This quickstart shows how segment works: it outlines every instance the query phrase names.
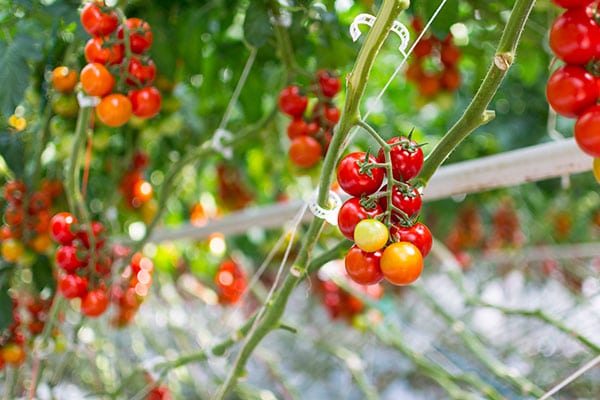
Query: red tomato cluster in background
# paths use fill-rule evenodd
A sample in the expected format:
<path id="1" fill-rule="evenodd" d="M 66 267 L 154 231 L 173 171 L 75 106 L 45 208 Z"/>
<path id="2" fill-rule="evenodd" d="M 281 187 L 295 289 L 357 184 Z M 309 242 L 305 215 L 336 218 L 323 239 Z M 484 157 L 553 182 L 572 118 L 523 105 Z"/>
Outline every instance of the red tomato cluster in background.
<path id="1" fill-rule="evenodd" d="M 96 107 L 96 115 L 101 122 L 110 127 L 117 127 L 126 123 L 132 115 L 141 118 L 151 118 L 159 112 L 162 98 L 160 92 L 152 84 L 156 75 L 156 66 L 147 53 L 153 43 L 153 34 L 147 22 L 137 18 L 128 18 L 123 22 L 119 20 L 119 16 L 115 10 L 106 6 L 101 2 L 87 3 L 82 9 L 80 17 L 83 28 L 92 36 L 86 44 L 84 52 L 87 64 L 80 73 L 80 79 L 83 91 L 88 95 L 101 97 L 101 101 Z M 115 80 L 115 77 L 125 77 L 124 82 Z"/>
<path id="2" fill-rule="evenodd" d="M 215 282 L 218 288 L 219 303 L 224 304 L 236 304 L 241 298 L 247 287 L 247 277 L 240 265 L 231 259 L 227 259 L 221 263 L 215 276 Z"/>
<path id="3" fill-rule="evenodd" d="M 237 166 L 223 162 L 218 164 L 216 168 L 218 185 L 217 188 L 217 194 L 219 202 L 226 210 L 238 210 L 246 208 L 254 199 L 254 195 L 244 183 L 244 179 L 241 170 Z"/>
<path id="4" fill-rule="evenodd" d="M 6 364 L 17 366 L 23 363 L 26 359 L 25 342 L 25 337 L 21 329 L 21 317 L 18 310 L 18 299 L 12 298 L 13 303 L 12 312 L 13 321 L 0 337 L 0 370 L 2 370 Z"/>
<path id="5" fill-rule="evenodd" d="M 0 229 L 0 234 L 2 241 L 0 248 L 2 256 L 6 261 L 12 263 L 17 262 L 25 250 L 25 245 L 35 252 L 41 254 L 47 252 L 52 244 L 48 231 L 51 215 L 51 209 L 54 199 L 62 193 L 62 185 L 56 181 L 43 180 L 40 191 L 30 191 L 22 180 L 14 180 L 6 183 L 4 190 L 4 197 L 7 203 L 3 213 L 4 223 Z"/>
<path id="6" fill-rule="evenodd" d="M 292 85 L 285 88 L 279 94 L 278 103 L 280 111 L 292 118 L 287 127 L 287 134 L 291 142 L 289 150 L 289 156 L 292 163 L 302 168 L 309 168 L 317 164 L 324 156 L 331 141 L 334 127 L 340 119 L 340 111 L 333 103 L 333 99 L 340 89 L 340 79 L 330 71 L 322 69 L 316 72 L 315 80 L 311 85 L 310 91 L 317 96 L 317 100 L 308 116 L 304 115 L 309 106 L 309 99 L 306 92 L 300 86 Z"/>
<path id="7" fill-rule="evenodd" d="M 558 114 L 568 118 L 575 118 L 574 137 L 577 144 L 584 152 L 596 158 L 600 157 L 600 106 L 598 102 L 600 95 L 598 68 L 597 62 L 600 58 L 600 27 L 596 19 L 596 9 L 592 6 L 593 0 L 553 0 L 554 3 L 567 9 L 556 18 L 551 27 L 549 37 L 550 46 L 556 57 L 561 60 L 564 64 L 552 73 L 547 83 L 546 96 L 551 107 Z"/>
<path id="8" fill-rule="evenodd" d="M 407 81 L 415 83 L 420 94 L 425 97 L 431 97 L 442 91 L 454 92 L 460 87 L 461 81 L 461 75 L 458 66 L 461 56 L 461 51 L 453 42 L 453 36 L 450 32 L 445 39 L 441 40 L 434 35 L 428 33 L 423 36 L 415 46 L 413 52 L 414 57 L 410 58 L 405 74 Z M 418 35 L 423 31 L 424 26 L 420 19 L 416 18 L 412 22 L 413 28 Z"/>
<path id="9" fill-rule="evenodd" d="M 397 285 L 406 285 L 412 283 L 420 276 L 423 266 L 423 258 L 427 256 L 432 246 L 432 234 L 425 225 L 416 221 L 421 210 L 422 200 L 419 190 L 408 182 L 417 176 L 423 166 L 423 153 L 418 144 L 409 138 L 403 137 L 394 137 L 387 142 L 392 146 L 390 158 L 393 174 L 393 184 L 388 183 L 382 187 L 386 171 L 383 166 L 386 162 L 385 151 L 381 149 L 377 157 L 364 152 L 356 152 L 346 155 L 339 163 L 337 173 L 338 185 L 352 197 L 342 204 L 338 216 L 338 226 L 343 235 L 356 243 L 346 255 L 345 262 L 347 274 L 356 282 L 365 285 L 376 284 L 384 278 L 391 283 Z M 391 227 L 384 224 L 390 214 Z M 391 205 L 387 203 L 391 197 Z"/>
<path id="10" fill-rule="evenodd" d="M 152 199 L 154 190 L 152 184 L 145 179 L 144 173 L 150 163 L 150 159 L 148 155 L 142 151 L 139 150 L 134 152 L 130 166 L 121 179 L 119 186 L 119 190 L 128 206 L 136 209 L 141 207 Z"/>
<path id="11" fill-rule="evenodd" d="M 135 253 L 130 262 L 121 275 L 119 280 L 113 283 L 111 287 L 111 301 L 116 307 L 116 312 L 111 321 L 113 325 L 121 327 L 130 323 L 133 319 L 141 305 L 149 293 L 152 282 L 152 277 L 154 266 L 152 260 L 144 256 L 140 253 Z"/>

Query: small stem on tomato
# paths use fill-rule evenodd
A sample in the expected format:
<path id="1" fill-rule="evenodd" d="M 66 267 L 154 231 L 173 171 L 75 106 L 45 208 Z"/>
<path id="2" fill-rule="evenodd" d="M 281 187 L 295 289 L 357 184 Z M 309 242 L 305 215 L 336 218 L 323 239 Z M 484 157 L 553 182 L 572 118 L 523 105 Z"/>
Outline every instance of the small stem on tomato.
<path id="1" fill-rule="evenodd" d="M 387 148 L 388 152 L 391 148 L 391 147 L 367 122 L 362 119 L 358 119 L 356 122 L 356 125 L 364 129 L 380 146 L 385 151 Z"/>

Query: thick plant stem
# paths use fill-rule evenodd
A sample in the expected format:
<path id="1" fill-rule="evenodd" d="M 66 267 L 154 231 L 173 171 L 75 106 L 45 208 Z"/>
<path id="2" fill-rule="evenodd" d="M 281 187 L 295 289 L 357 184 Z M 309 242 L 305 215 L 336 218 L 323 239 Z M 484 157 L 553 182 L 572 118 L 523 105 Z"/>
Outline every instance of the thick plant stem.
<path id="1" fill-rule="evenodd" d="M 329 190 L 333 177 L 334 166 L 342 149 L 343 142 L 359 118 L 359 107 L 375 58 L 388 35 L 391 27 L 398 14 L 410 4 L 407 0 L 384 0 L 375 23 L 369 32 L 359 53 L 353 70 L 349 75 L 347 81 L 347 95 L 340 122 L 324 161 L 319 184 L 318 203 L 323 207 L 327 207 Z M 246 364 L 253 351 L 267 334 L 278 326 L 288 300 L 295 287 L 306 275 L 312 252 L 324 224 L 324 220 L 316 218 L 311 221 L 306 233 L 305 238 L 294 265 L 275 295 L 264 307 L 264 315 L 260 315 L 247 337 L 230 370 L 225 380 L 214 398 L 223 399 L 236 383 L 239 376 L 243 374 Z"/>
<path id="2" fill-rule="evenodd" d="M 517 0 L 505 27 L 492 63 L 482 83 L 477 92 L 461 117 L 439 141 L 427 157 L 419 177 L 425 186 L 435 172 L 455 148 L 471 133 L 480 126 L 486 124 L 494 118 L 494 112 L 486 110 L 513 62 L 515 57 L 515 52 L 526 22 L 536 0 Z"/>

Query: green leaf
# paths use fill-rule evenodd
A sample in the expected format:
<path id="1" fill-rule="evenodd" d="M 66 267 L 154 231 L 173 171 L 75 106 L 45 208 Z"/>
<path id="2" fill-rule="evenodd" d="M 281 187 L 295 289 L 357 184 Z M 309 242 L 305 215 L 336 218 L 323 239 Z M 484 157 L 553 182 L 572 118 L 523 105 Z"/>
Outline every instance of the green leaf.
<path id="1" fill-rule="evenodd" d="M 29 77 L 31 76 L 32 70 L 28 61 L 32 59 L 38 59 L 41 54 L 38 44 L 31 37 L 20 34 L 15 36 L 8 46 L 4 43 L 0 42 L 0 89 L 0 112 L 7 116 L 11 115 L 14 111 L 16 106 L 23 100 L 25 91 L 29 84 Z"/>
<path id="2" fill-rule="evenodd" d="M 8 132 L 2 132 L 0 135 L 0 154 L 4 159 L 7 165 L 16 177 L 22 177 L 24 172 L 25 164 L 25 156 L 24 145 L 20 137 L 20 136 L 15 135 Z"/>
<path id="3" fill-rule="evenodd" d="M 431 29 L 433 34 L 442 39 L 446 37 L 450 30 L 450 26 L 458 21 L 459 9 L 459 0 L 448 0 L 431 24 Z M 423 18 L 425 23 L 431 19 L 439 6 L 439 2 L 435 1 L 426 1 L 424 4 L 424 14 Z"/>
<path id="4" fill-rule="evenodd" d="M 46 288 L 51 288 L 53 292 L 56 288 L 56 281 L 53 276 L 52 267 L 50 260 L 47 256 L 42 255 L 38 256 L 36 261 L 31 268 L 33 277 L 33 281 L 39 292 Z"/>
<path id="5" fill-rule="evenodd" d="M 8 293 L 9 286 L 8 279 L 1 279 L 6 276 L 3 273 L 0 277 L 0 333 L 6 329 L 13 321 L 12 304 L 12 300 Z"/>
<path id="6" fill-rule="evenodd" d="M 267 8 L 263 1 L 252 0 L 248 6 L 243 26 L 245 40 L 251 45 L 258 48 L 266 44 L 271 36 L 272 34 L 272 27 L 270 22 L 269 13 Z"/>

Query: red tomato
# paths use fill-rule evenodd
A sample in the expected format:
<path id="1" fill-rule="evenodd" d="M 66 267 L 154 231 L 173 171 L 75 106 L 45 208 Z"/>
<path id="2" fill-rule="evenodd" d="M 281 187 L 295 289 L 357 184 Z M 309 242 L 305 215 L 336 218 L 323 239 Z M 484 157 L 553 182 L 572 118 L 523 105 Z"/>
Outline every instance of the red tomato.
<path id="1" fill-rule="evenodd" d="M 553 72 L 547 83 L 546 92 L 547 99 L 551 107 L 559 114 L 566 117 L 573 118 L 579 115 L 584 110 L 597 102 L 600 92 L 595 77 L 582 67 L 573 65 L 565 65 Z"/>
<path id="2" fill-rule="evenodd" d="M 362 220 L 375 217 L 383 213 L 383 211 L 377 202 L 374 208 L 368 210 L 360 204 L 360 198 L 356 197 L 352 197 L 344 202 L 340 208 L 338 215 L 338 227 L 341 233 L 347 238 L 354 241 L 354 231 L 358 223 Z"/>
<path id="3" fill-rule="evenodd" d="M 105 66 L 99 63 L 89 63 L 81 70 L 80 79 L 84 92 L 91 96 L 104 96 L 111 91 L 115 83 L 114 77 L 112 75 Z"/>
<path id="4" fill-rule="evenodd" d="M 323 69 L 318 71 L 317 72 L 317 79 L 321 93 L 326 97 L 331 98 L 335 96 L 339 92 L 340 88 L 340 78 L 328 71 Z"/>
<path id="5" fill-rule="evenodd" d="M 92 221 L 90 225 L 94 239 L 96 249 L 99 249 L 103 247 L 106 241 L 106 230 L 103 224 L 98 221 Z M 86 249 L 89 249 L 91 244 L 89 239 L 89 235 L 87 229 L 83 229 L 78 232 L 77 237 L 82 243 Z"/>
<path id="6" fill-rule="evenodd" d="M 134 184 L 133 191 L 133 196 L 141 202 L 144 203 L 148 201 L 152 198 L 153 194 L 153 189 L 152 185 L 148 182 L 144 180 L 139 180 Z"/>
<path id="7" fill-rule="evenodd" d="M 360 249 L 358 246 L 354 245 L 348 252 L 345 258 L 345 265 L 346 271 L 350 278 L 361 285 L 372 285 L 380 282 L 383 278 L 383 274 L 380 267 L 380 261 L 382 253 L 378 251 L 371 253 L 366 252 Z"/>
<path id="8" fill-rule="evenodd" d="M 88 282 L 86 278 L 75 274 L 66 274 L 59 278 L 58 283 L 58 288 L 60 292 L 65 298 L 70 299 L 86 296 L 85 295 L 87 292 Z"/>
<path id="9" fill-rule="evenodd" d="M 50 234 L 53 239 L 60 244 L 65 245 L 72 243 L 76 236 L 75 228 L 77 227 L 78 222 L 74 215 L 68 212 L 59 212 L 52 217 L 50 221 Z"/>
<path id="10" fill-rule="evenodd" d="M 145 21 L 138 18 L 128 18 L 126 21 L 126 26 L 129 32 L 129 39 L 131 51 L 135 54 L 140 54 L 150 49 L 153 42 L 153 35 L 149 24 Z M 118 30 L 117 37 L 120 39 L 124 39 L 124 29 L 121 25 Z"/>
<path id="11" fill-rule="evenodd" d="M 83 28 L 92 36 L 108 35 L 115 31 L 119 23 L 117 14 L 112 10 L 108 10 L 104 4 L 104 2 L 100 1 L 86 4 L 81 11 L 80 18 Z"/>
<path id="12" fill-rule="evenodd" d="M 128 67 L 128 78 L 126 79 L 126 83 L 131 86 L 145 86 L 150 84 L 154 81 L 156 74 L 156 68 L 155 64 L 152 59 L 148 59 L 148 60 L 144 62 L 139 58 L 134 56 L 130 59 Z"/>
<path id="13" fill-rule="evenodd" d="M 6 201 L 13 204 L 17 205 L 21 204 L 26 195 L 26 187 L 23 181 L 18 180 L 14 180 L 6 183 L 4 189 L 4 193 Z"/>
<path id="14" fill-rule="evenodd" d="M 123 125 L 130 119 L 132 112 L 132 103 L 126 95 L 113 93 L 104 97 L 96 107 L 96 115 L 103 124 L 112 127 L 118 127 Z"/>
<path id="15" fill-rule="evenodd" d="M 292 85 L 285 88 L 280 92 L 278 100 L 278 105 L 280 110 L 284 113 L 292 117 L 301 117 L 304 113 L 307 107 L 308 103 L 308 98 L 303 94 L 298 86 Z"/>
<path id="16" fill-rule="evenodd" d="M 414 178 L 418 175 L 422 168 L 424 160 L 423 151 L 414 140 L 410 140 L 406 137 L 395 137 L 387 141 L 387 143 L 393 146 L 390 152 L 390 156 L 391 160 L 394 179 L 406 182 Z M 385 155 L 383 149 L 380 148 L 377 159 L 379 163 L 385 163 Z"/>
<path id="17" fill-rule="evenodd" d="M 287 127 L 287 134 L 290 140 L 292 140 L 300 136 L 304 136 L 308 134 L 308 124 L 302 117 L 298 117 L 291 120 Z"/>
<path id="18" fill-rule="evenodd" d="M 433 50 L 433 40 L 429 38 L 422 38 L 416 44 L 413 50 L 413 54 L 418 58 L 423 58 L 431 54 Z"/>
<path id="19" fill-rule="evenodd" d="M 449 67 L 444 69 L 441 75 L 440 81 L 443 88 L 449 91 L 456 91 L 460 87 L 461 83 L 461 77 L 460 73 L 458 69 L 454 67 Z"/>
<path id="20" fill-rule="evenodd" d="M 582 113 L 576 121 L 574 129 L 574 138 L 578 145 L 584 152 L 593 157 L 600 157 L 600 105 L 594 105 Z"/>
<path id="21" fill-rule="evenodd" d="M 313 166 L 318 163 L 322 156 L 323 149 L 319 142 L 311 136 L 301 136 L 292 140 L 289 150 L 289 155 L 291 162 L 302 168 L 308 168 Z"/>
<path id="22" fill-rule="evenodd" d="M 89 39 L 86 44 L 84 50 L 85 59 L 89 63 L 99 63 L 105 65 L 114 65 L 119 64 L 123 61 L 124 55 L 124 46 L 121 44 L 108 45 L 106 42 L 108 39 L 104 37 L 97 36 Z"/>
<path id="23" fill-rule="evenodd" d="M 160 110 L 162 98 L 161 93 L 154 86 L 149 86 L 141 89 L 130 91 L 128 96 L 131 102 L 133 115 L 142 118 L 151 118 L 158 114 Z"/>
<path id="24" fill-rule="evenodd" d="M 442 45 L 440 53 L 440 59 L 443 64 L 447 67 L 453 67 L 459 62 L 461 55 L 460 49 L 449 41 L 445 41 Z"/>
<path id="25" fill-rule="evenodd" d="M 340 118 L 341 114 L 340 110 L 337 107 L 333 106 L 325 105 L 323 113 L 324 113 L 324 117 L 327 121 L 333 125 L 337 124 Z"/>
<path id="26" fill-rule="evenodd" d="M 549 37 L 550 46 L 557 57 L 569 64 L 574 64 L 583 65 L 600 56 L 600 28 L 593 18 L 589 16 L 587 10 L 583 7 L 569 9 L 556 19 L 551 27 Z"/>
<path id="27" fill-rule="evenodd" d="M 409 219 L 416 216 L 420 212 L 422 205 L 422 199 L 421 195 L 417 189 L 413 187 L 411 191 L 405 194 L 398 186 L 394 186 L 392 192 L 392 202 L 393 206 L 405 213 Z M 387 196 L 385 196 L 380 198 L 380 204 L 383 210 L 387 210 Z M 404 220 L 404 216 L 397 211 L 393 211 L 392 214 L 396 219 Z M 387 191 L 387 185 L 381 190 L 383 191 Z"/>
<path id="28" fill-rule="evenodd" d="M 402 242 L 410 242 L 418 248 L 424 258 L 428 255 L 432 247 L 433 241 L 431 232 L 426 225 L 419 222 L 410 227 L 394 226 L 390 229 L 390 234 L 395 241 Z"/>
<path id="29" fill-rule="evenodd" d="M 566 8 L 572 8 L 583 7 L 588 5 L 592 3 L 594 0 L 552 0 L 553 3 L 561 7 Z"/>
<path id="30" fill-rule="evenodd" d="M 72 69 L 65 66 L 59 66 L 54 69 L 52 73 L 51 80 L 52 85 L 57 92 L 66 93 L 71 93 L 74 89 L 76 85 L 78 80 L 78 76 L 76 71 Z"/>
<path id="31" fill-rule="evenodd" d="M 385 174 L 384 168 L 371 168 L 369 174 L 360 172 L 360 165 L 366 161 L 370 164 L 377 163 L 377 159 L 372 155 L 369 155 L 368 160 L 365 152 L 356 152 L 346 155 L 340 162 L 337 171 L 337 181 L 341 188 L 347 193 L 358 198 L 363 194 L 368 195 L 373 193 L 379 189 L 383 181 Z"/>
<path id="32" fill-rule="evenodd" d="M 417 247 L 410 243 L 406 242 L 396 242 L 388 246 L 383 252 L 380 261 L 380 266 L 385 279 L 395 285 L 407 285 L 416 281 L 422 272 L 423 266 L 423 258 Z"/>
<path id="33" fill-rule="evenodd" d="M 109 303 L 108 297 L 105 290 L 100 288 L 89 291 L 83 298 L 81 304 L 81 311 L 83 315 L 90 317 L 97 317 L 104 313 L 108 307 Z"/>
<path id="34" fill-rule="evenodd" d="M 68 273 L 74 273 L 77 269 L 85 267 L 87 264 L 87 260 L 81 255 L 79 255 L 80 251 L 78 248 L 72 245 L 62 245 L 57 248 L 55 255 L 55 260 L 58 267 L 62 269 Z"/>

